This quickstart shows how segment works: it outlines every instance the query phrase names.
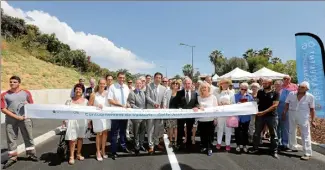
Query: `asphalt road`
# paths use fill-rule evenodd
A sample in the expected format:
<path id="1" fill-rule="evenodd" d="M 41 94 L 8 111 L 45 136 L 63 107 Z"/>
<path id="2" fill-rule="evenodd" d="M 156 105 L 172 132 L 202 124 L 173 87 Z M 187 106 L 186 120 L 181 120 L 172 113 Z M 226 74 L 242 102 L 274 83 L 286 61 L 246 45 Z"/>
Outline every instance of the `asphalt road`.
<path id="1" fill-rule="evenodd" d="M 57 145 L 59 140 L 59 136 L 57 136 L 52 139 L 38 146 L 37 151 L 41 161 L 37 162 L 33 162 L 23 159 L 24 155 L 21 155 L 20 161 L 7 169 L 14 170 L 49 170 L 53 169 L 58 170 L 69 169 L 73 170 L 74 169 L 78 170 L 83 169 L 87 170 L 94 169 L 99 170 L 104 169 L 115 170 L 172 170 L 171 164 L 167 152 L 163 152 L 150 156 L 143 152 L 142 152 L 140 156 L 135 156 L 132 154 L 124 154 L 120 153 L 120 157 L 115 160 L 110 158 L 106 159 L 102 162 L 98 162 L 95 158 L 95 147 L 93 139 L 89 140 L 85 138 L 83 149 L 83 153 L 86 158 L 84 161 L 76 161 L 75 165 L 70 165 L 66 162 L 60 162 L 55 154 Z M 242 154 L 240 155 L 234 153 L 218 152 L 215 151 L 211 157 L 197 152 L 189 154 L 185 153 L 175 153 L 177 161 L 172 160 L 172 164 L 178 164 L 181 170 L 263 170 L 312 170 L 324 170 L 325 164 L 325 156 L 314 152 L 313 158 L 308 161 L 304 161 L 300 160 L 301 152 L 295 153 L 287 153 L 281 154 L 278 160 L 268 155 L 266 149 L 262 149 L 261 155 Z M 198 144 L 196 146 L 198 149 Z"/>

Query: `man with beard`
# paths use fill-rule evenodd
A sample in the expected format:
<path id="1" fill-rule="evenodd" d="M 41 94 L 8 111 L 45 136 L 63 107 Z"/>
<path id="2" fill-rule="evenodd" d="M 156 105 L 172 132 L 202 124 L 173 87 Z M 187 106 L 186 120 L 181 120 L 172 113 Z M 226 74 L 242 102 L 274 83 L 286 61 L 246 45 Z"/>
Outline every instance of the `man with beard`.
<path id="1" fill-rule="evenodd" d="M 278 145 L 277 130 L 278 122 L 278 118 L 276 110 L 277 107 L 279 102 L 279 95 L 276 91 L 271 88 L 272 83 L 272 79 L 264 79 L 262 85 L 263 85 L 263 89 L 259 90 L 257 94 L 258 112 L 256 115 L 255 126 L 255 130 L 253 142 L 253 147 L 250 153 L 257 153 L 259 148 L 261 133 L 265 125 L 268 127 L 271 138 L 271 153 L 273 157 L 278 159 L 279 158 L 277 153 Z"/>

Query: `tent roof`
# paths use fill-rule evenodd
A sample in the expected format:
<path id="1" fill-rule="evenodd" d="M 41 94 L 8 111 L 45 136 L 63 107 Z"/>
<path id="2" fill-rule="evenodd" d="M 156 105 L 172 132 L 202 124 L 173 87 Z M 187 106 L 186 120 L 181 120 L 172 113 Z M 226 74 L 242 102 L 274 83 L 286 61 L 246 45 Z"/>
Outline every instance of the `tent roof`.
<path id="1" fill-rule="evenodd" d="M 220 76 L 218 79 L 218 80 L 220 79 L 227 78 L 233 80 L 248 80 L 256 77 L 255 76 L 255 75 L 246 71 L 243 70 L 237 67 L 238 68 L 236 68 L 230 72 L 225 74 L 225 75 Z"/>
<path id="2" fill-rule="evenodd" d="M 256 77 L 261 78 L 279 79 L 281 79 L 287 75 L 280 73 L 279 73 L 265 67 L 264 67 L 259 70 L 253 73 Z"/>
<path id="3" fill-rule="evenodd" d="M 216 74 L 212 77 L 212 81 L 215 81 L 213 82 L 218 81 L 216 80 L 220 77 Z"/>

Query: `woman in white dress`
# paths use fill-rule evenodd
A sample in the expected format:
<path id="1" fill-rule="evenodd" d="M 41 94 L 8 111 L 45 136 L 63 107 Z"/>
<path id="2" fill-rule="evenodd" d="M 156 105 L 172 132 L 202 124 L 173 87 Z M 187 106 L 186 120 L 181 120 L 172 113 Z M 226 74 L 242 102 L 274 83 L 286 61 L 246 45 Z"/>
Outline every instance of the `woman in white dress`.
<path id="1" fill-rule="evenodd" d="M 77 120 L 68 120 L 64 121 L 64 125 L 67 127 L 65 139 L 69 141 L 69 147 L 70 151 L 69 164 L 74 164 L 75 162 L 74 160 L 75 148 L 76 142 L 77 144 L 77 152 L 76 156 L 78 160 L 82 161 L 84 158 L 81 154 L 82 144 L 83 146 L 83 138 L 85 138 L 86 131 L 88 127 L 88 121 L 84 119 L 81 119 Z M 66 105 L 79 105 L 86 106 L 88 102 L 83 96 L 84 92 L 84 89 L 82 84 L 76 84 L 74 87 L 75 96 L 70 100 L 66 101 Z"/>
<path id="2" fill-rule="evenodd" d="M 94 119 L 93 121 L 92 119 L 93 125 L 93 130 L 96 134 L 97 132 L 96 139 L 96 152 L 97 160 L 102 162 L 103 158 L 108 158 L 105 151 L 106 144 L 108 131 L 111 127 L 111 123 L 110 120 L 106 119 Z M 95 106 L 102 110 L 103 106 L 107 105 L 107 101 L 108 101 L 106 97 L 107 95 L 107 91 L 105 90 L 106 84 L 106 79 L 102 78 L 103 79 L 100 79 L 94 91 L 95 92 L 91 94 L 88 105 L 91 106 Z"/>
<path id="3" fill-rule="evenodd" d="M 230 151 L 231 147 L 230 146 L 231 137 L 232 133 L 232 128 L 228 127 L 227 126 L 226 122 L 229 117 L 218 117 L 217 120 L 217 125 L 218 129 L 217 134 L 217 143 L 216 147 L 219 151 L 221 148 L 221 144 L 224 132 L 225 132 L 225 139 L 226 147 L 226 151 Z M 235 104 L 235 98 L 234 93 L 230 90 L 229 89 L 229 85 L 231 84 L 231 80 L 224 79 L 219 82 L 219 86 L 220 88 L 218 92 L 217 93 L 217 97 L 218 105 L 226 105 Z"/>
<path id="4" fill-rule="evenodd" d="M 205 118 L 199 118 L 195 120 L 198 121 L 198 126 L 200 133 L 201 143 L 202 147 L 201 152 L 206 152 L 207 150 L 207 155 L 210 156 L 212 155 L 212 143 L 214 136 L 214 128 L 215 120 L 217 120 L 213 117 L 209 117 Z M 200 106 L 200 109 L 204 110 L 204 108 L 210 108 L 218 106 L 217 98 L 212 94 L 210 93 L 211 89 L 211 87 L 208 83 L 204 82 L 200 84 L 199 91 L 198 102 Z M 196 110 L 195 108 L 194 111 Z"/>

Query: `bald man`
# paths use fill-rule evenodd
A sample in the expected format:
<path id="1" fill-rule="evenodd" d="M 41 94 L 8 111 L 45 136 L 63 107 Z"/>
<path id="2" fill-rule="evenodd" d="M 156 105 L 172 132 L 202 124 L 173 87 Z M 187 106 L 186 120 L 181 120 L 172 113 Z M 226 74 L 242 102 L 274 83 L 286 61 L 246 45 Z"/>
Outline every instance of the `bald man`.
<path id="1" fill-rule="evenodd" d="M 279 158 L 277 153 L 278 147 L 277 127 L 278 125 L 278 116 L 276 110 L 277 107 L 279 102 L 279 95 L 275 90 L 271 88 L 272 84 L 272 79 L 264 79 L 262 83 L 263 87 L 263 89 L 259 90 L 257 94 L 258 112 L 256 115 L 255 124 L 255 130 L 253 142 L 253 147 L 251 151 L 249 152 L 253 153 L 257 153 L 259 148 L 260 142 L 261 133 L 265 125 L 268 127 L 271 138 L 271 154 L 274 158 L 278 159 Z"/>

